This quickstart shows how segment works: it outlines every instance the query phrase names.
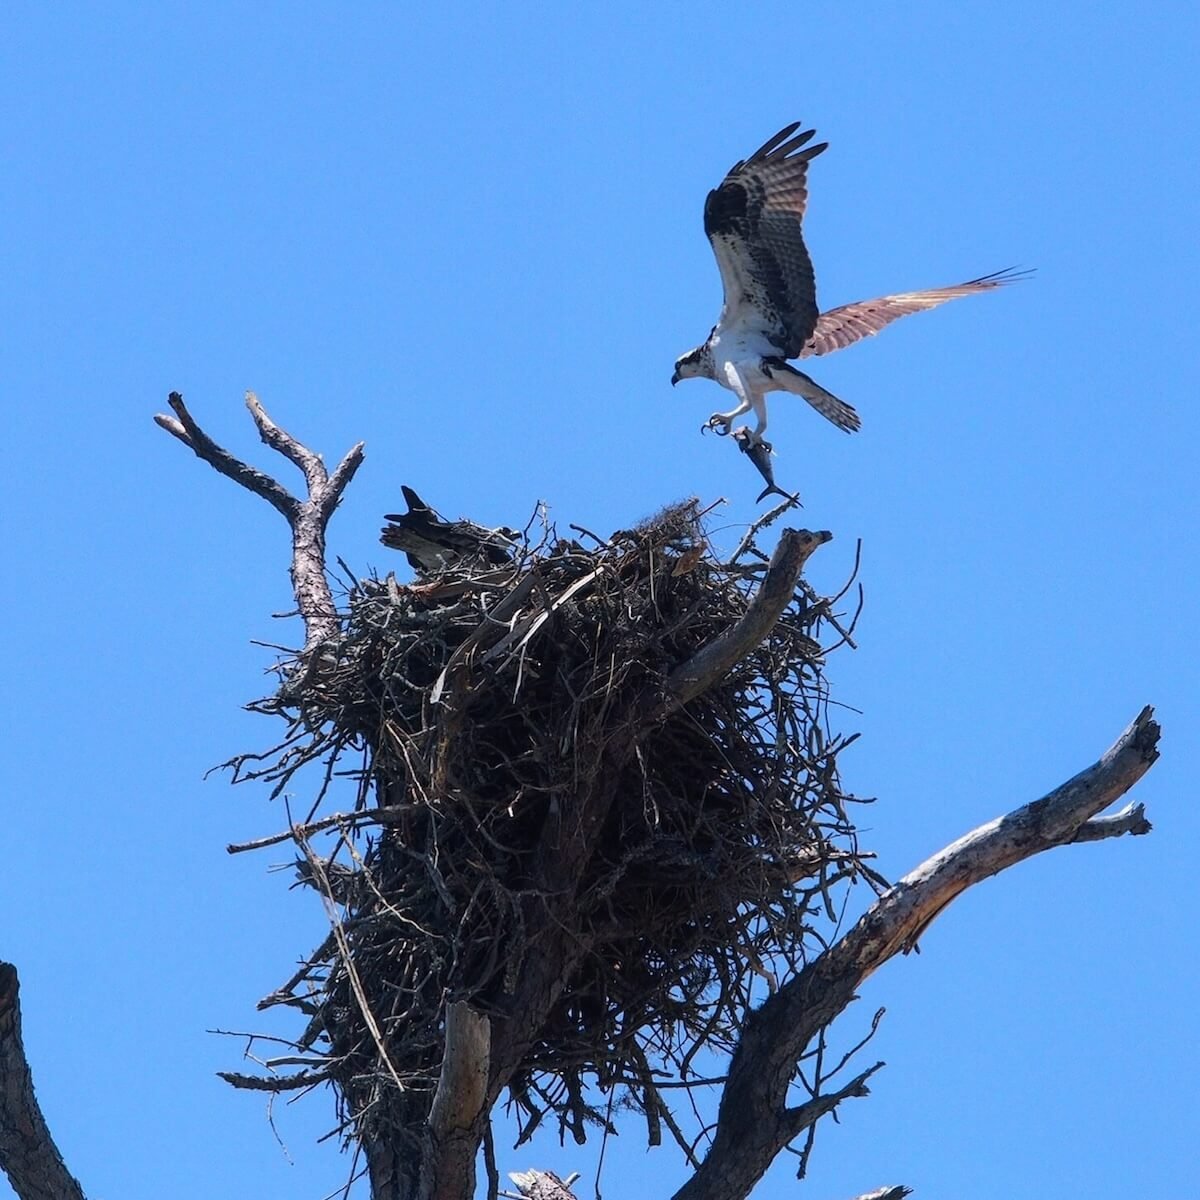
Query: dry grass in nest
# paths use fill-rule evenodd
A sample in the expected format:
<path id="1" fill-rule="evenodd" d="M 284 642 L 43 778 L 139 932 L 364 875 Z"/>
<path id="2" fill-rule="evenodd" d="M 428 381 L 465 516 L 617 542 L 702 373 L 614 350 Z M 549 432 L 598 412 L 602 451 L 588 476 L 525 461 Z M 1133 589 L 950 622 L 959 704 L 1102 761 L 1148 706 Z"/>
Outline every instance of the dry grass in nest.
<path id="1" fill-rule="evenodd" d="M 495 1054 L 510 1054 L 509 1092 L 526 1137 L 548 1113 L 581 1141 L 590 1123 L 607 1123 L 594 1087 L 643 1111 L 655 1142 L 663 1119 L 680 1136 L 659 1091 L 663 1079 L 694 1080 L 697 1053 L 730 1049 L 753 999 L 820 950 L 835 918 L 834 885 L 866 874 L 838 779 L 836 755 L 850 741 L 830 729 L 820 641 L 844 641 L 830 607 L 803 583 L 764 641 L 700 697 L 658 716 L 668 674 L 741 619 L 766 565 L 751 540 L 726 564 L 714 559 L 691 503 L 588 547 L 548 536 L 511 568 L 459 569 L 410 587 L 374 578 L 354 582 L 337 647 L 293 675 L 278 696 L 256 707 L 288 718 L 290 735 L 272 755 L 234 760 L 235 776 L 272 779 L 279 793 L 305 763 L 323 763 L 325 783 L 346 773 L 359 781 L 356 812 L 322 819 L 317 803 L 292 834 L 302 851 L 300 877 L 324 894 L 334 930 L 286 985 L 262 1004 L 299 1007 L 311 1020 L 276 1066 L 303 1060 L 303 1070 L 257 1083 L 274 1091 L 329 1080 L 337 1087 L 348 1129 L 393 1125 L 400 1139 L 426 1116 L 441 1064 L 446 1000 L 463 1000 L 493 1018 Z M 566 969 L 539 991 L 530 983 L 554 954 Z M 310 842 L 319 829 L 335 841 L 321 857 Z M 542 1002 L 537 1031 L 522 1030 L 521 1019 Z"/>

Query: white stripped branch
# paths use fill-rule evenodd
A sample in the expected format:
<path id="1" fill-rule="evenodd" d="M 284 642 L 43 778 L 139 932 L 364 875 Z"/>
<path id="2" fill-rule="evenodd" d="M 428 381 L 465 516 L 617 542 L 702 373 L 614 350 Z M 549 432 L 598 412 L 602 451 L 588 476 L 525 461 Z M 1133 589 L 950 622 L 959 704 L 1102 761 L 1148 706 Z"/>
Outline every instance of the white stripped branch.
<path id="1" fill-rule="evenodd" d="M 828 1027 L 853 999 L 863 981 L 897 953 L 910 951 L 930 924 L 958 895 L 977 883 L 1035 855 L 1062 845 L 1150 832 L 1141 804 L 1111 816 L 1097 816 L 1137 784 L 1157 759 L 1160 729 L 1147 706 L 1099 760 L 1041 798 L 979 827 L 937 853 L 888 889 L 842 938 L 764 1001 L 748 1018 L 731 1062 L 710 1150 L 692 1178 L 676 1193 L 675 1200 L 740 1200 L 748 1194 L 775 1157 L 801 1130 L 803 1109 L 822 1116 L 820 1107 L 789 1108 L 787 1099 L 801 1055 L 819 1033 Z M 904 1194 L 895 1188 L 882 1190 L 883 1196 Z"/>
<path id="2" fill-rule="evenodd" d="M 363 460 L 363 443 L 355 444 L 330 475 L 322 459 L 273 422 L 252 391 L 246 393 L 245 401 L 263 442 L 297 466 L 304 475 L 308 495 L 304 500 L 293 495 L 274 478 L 236 458 L 210 438 L 196 423 L 178 392 L 171 392 L 167 400 L 175 415 L 157 414 L 154 421 L 219 472 L 267 501 L 285 517 L 292 531 L 291 579 L 298 610 L 305 625 L 304 657 L 307 661 L 316 649 L 339 633 L 339 621 L 325 571 L 325 529 L 342 495 Z"/>

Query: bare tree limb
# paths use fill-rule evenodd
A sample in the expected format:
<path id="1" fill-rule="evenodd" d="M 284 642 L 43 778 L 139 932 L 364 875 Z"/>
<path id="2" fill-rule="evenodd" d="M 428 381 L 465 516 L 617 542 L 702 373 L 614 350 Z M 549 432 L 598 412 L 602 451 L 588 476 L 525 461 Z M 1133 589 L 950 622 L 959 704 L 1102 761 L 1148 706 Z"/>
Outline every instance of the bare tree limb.
<path id="1" fill-rule="evenodd" d="M 703 648 L 670 673 L 665 685 L 666 697 L 653 715 L 654 720 L 667 715 L 702 693 L 763 640 L 793 598 L 798 577 L 807 559 L 816 548 L 832 539 L 831 532 L 785 529 L 781 535 L 766 575 L 742 618 L 728 632 Z"/>
<path id="2" fill-rule="evenodd" d="M 823 1116 L 834 1111 L 843 1100 L 850 1098 L 865 1098 L 871 1094 L 865 1082 L 886 1064 L 877 1061 L 871 1068 L 857 1076 L 837 1091 L 818 1095 L 801 1105 L 787 1109 L 783 1115 L 785 1128 L 790 1130 L 787 1140 L 791 1140 L 813 1125 Z"/>
<path id="3" fill-rule="evenodd" d="M 710 1152 L 692 1178 L 676 1193 L 675 1200 L 738 1200 L 746 1196 L 777 1154 L 795 1135 L 795 1121 L 785 1101 L 804 1047 L 850 1003 L 864 980 L 897 952 L 910 950 L 933 919 L 967 888 L 1023 860 L 1058 846 L 1104 837 L 1148 832 L 1149 826 L 1138 806 L 1109 818 L 1095 816 L 1126 793 L 1157 760 L 1160 729 L 1147 706 L 1099 760 L 1040 799 L 980 827 L 937 853 L 886 891 L 840 940 L 762 1003 L 749 1017 L 731 1062 Z"/>
<path id="4" fill-rule="evenodd" d="M 476 1153 L 487 1117 L 487 1098 L 490 1056 L 490 1023 L 487 1016 L 475 1012 L 463 1001 L 449 1003 L 446 1008 L 444 1050 L 441 1073 L 430 1111 L 423 1182 L 426 1195 L 433 1200 L 456 1200 L 474 1195 Z"/>
<path id="5" fill-rule="evenodd" d="M 67 1169 L 51 1135 L 35 1096 L 31 1073 L 23 1045 L 19 999 L 19 983 L 15 965 L 0 961 L 0 1164 L 19 1200 L 84 1200 L 84 1192 Z"/>
<path id="6" fill-rule="evenodd" d="M 1094 817 L 1083 824 L 1072 839 L 1073 843 L 1102 840 L 1127 834 L 1142 835 L 1149 833 L 1153 827 L 1145 815 L 1145 808 L 1143 804 L 1137 803 L 1129 805 L 1117 813 L 1106 816 Z"/>
<path id="7" fill-rule="evenodd" d="M 325 572 L 325 533 L 329 520 L 363 459 L 363 443 L 353 446 L 330 477 L 322 459 L 273 422 L 252 392 L 246 393 L 246 403 L 263 441 L 303 471 L 308 491 L 307 499 L 298 499 L 272 477 L 239 460 L 212 440 L 196 423 L 178 392 L 172 392 L 167 400 L 176 416 L 157 414 L 154 421 L 219 472 L 270 503 L 287 519 L 292 532 L 293 549 L 290 575 L 298 609 L 306 627 L 304 658 L 308 658 L 316 648 L 336 635 L 340 626 Z"/>
<path id="8" fill-rule="evenodd" d="M 290 522 L 294 521 L 301 502 L 273 478 L 241 461 L 213 441 L 197 424 L 186 407 L 181 393 L 171 392 L 167 400 L 177 416 L 171 417 L 161 413 L 154 416 L 155 423 L 192 449 L 194 453 L 222 474 L 268 501 Z"/>

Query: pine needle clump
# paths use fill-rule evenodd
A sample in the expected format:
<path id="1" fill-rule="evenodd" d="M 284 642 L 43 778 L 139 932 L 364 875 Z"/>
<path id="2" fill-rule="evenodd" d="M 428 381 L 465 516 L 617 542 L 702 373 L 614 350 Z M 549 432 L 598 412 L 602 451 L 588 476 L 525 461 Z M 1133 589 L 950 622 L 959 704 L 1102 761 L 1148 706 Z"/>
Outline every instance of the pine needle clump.
<path id="1" fill-rule="evenodd" d="M 548 1116 L 580 1142 L 616 1103 L 642 1111 L 654 1143 L 665 1125 L 681 1138 L 660 1084 L 695 1082 L 700 1051 L 729 1051 L 754 1000 L 821 951 L 840 910 L 839 883 L 876 877 L 861 861 L 836 759 L 850 740 L 831 729 L 823 662 L 829 649 L 849 639 L 833 607 L 800 581 L 782 615 L 755 648 L 692 699 L 677 700 L 679 670 L 743 619 L 768 566 L 749 535 L 730 560 L 716 559 L 692 501 L 606 539 L 560 540 L 550 531 L 507 566 L 465 563 L 409 586 L 376 576 L 351 583 L 339 635 L 318 657 L 288 665 L 279 693 L 255 707 L 288 720 L 288 737 L 271 755 L 234 760 L 235 777 L 270 779 L 280 795 L 317 763 L 324 779 L 310 811 L 291 820 L 300 878 L 324 897 L 332 931 L 285 985 L 262 1003 L 298 1008 L 308 1020 L 280 1063 L 307 1065 L 262 1079 L 229 1075 L 232 1082 L 281 1090 L 328 1081 L 337 1088 L 346 1132 L 392 1130 L 400 1144 L 421 1130 L 440 1076 L 447 1005 L 461 1000 L 490 1019 L 492 1079 L 504 1081 L 525 1138 Z M 334 815 L 322 811 L 347 775 L 356 783 L 356 800 Z"/>

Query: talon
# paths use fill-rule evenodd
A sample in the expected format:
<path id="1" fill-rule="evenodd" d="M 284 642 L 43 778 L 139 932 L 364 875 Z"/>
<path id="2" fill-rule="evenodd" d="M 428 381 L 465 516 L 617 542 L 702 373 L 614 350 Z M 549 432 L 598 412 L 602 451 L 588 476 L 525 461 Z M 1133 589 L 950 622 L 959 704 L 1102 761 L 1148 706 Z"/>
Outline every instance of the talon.
<path id="1" fill-rule="evenodd" d="M 720 436 L 726 436 L 730 433 L 731 419 L 719 413 L 712 415 L 702 428 L 702 432 L 712 431 Z"/>

